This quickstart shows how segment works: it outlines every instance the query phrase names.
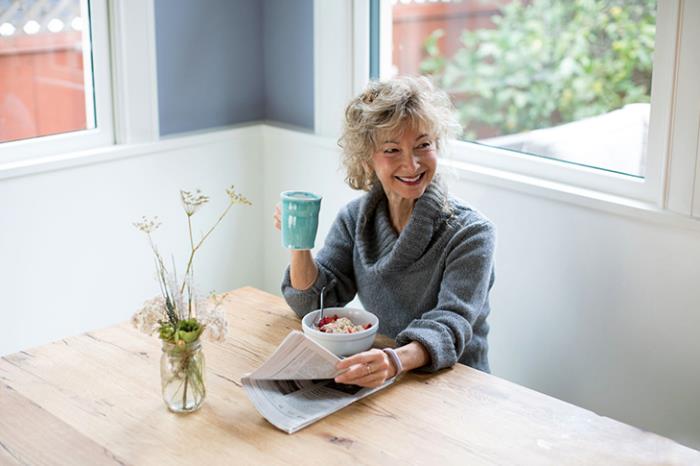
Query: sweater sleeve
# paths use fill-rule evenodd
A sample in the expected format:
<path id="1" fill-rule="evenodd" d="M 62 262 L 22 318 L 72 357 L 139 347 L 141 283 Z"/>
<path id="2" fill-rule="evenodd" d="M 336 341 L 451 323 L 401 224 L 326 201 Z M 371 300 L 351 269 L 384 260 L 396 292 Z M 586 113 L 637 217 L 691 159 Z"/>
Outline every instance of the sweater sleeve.
<path id="1" fill-rule="evenodd" d="M 401 346 L 413 341 L 419 341 L 430 354 L 431 361 L 419 370 L 431 372 L 454 365 L 459 359 L 472 337 L 472 327 L 484 310 L 494 278 L 493 268 L 495 245 L 495 230 L 491 222 L 485 221 L 466 227 L 455 235 L 448 246 L 445 268 L 441 283 L 436 307 L 410 323 L 408 327 L 397 335 L 396 342 Z"/>
<path id="2" fill-rule="evenodd" d="M 317 255 L 315 262 L 319 270 L 318 278 L 308 290 L 297 290 L 291 286 L 290 271 L 288 266 L 285 272 L 281 288 L 284 298 L 298 316 L 302 317 L 311 311 L 320 308 L 320 292 L 325 286 L 324 301 L 324 307 L 342 307 L 352 300 L 356 293 L 356 286 L 353 263 L 354 235 L 354 223 L 347 205 L 338 214 L 326 238 L 324 245 Z"/>

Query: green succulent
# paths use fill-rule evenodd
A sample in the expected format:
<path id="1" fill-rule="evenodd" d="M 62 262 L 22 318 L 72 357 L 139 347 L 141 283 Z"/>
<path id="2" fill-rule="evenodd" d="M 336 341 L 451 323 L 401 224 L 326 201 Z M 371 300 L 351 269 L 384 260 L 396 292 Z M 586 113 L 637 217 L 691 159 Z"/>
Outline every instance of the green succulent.
<path id="1" fill-rule="evenodd" d="M 191 343 L 197 340 L 201 334 L 204 328 L 196 319 L 192 318 L 179 321 L 176 328 L 175 335 L 175 342 L 182 340 L 186 343 Z"/>
<path id="2" fill-rule="evenodd" d="M 172 324 L 167 322 L 162 322 L 159 331 L 159 336 L 162 340 L 169 341 L 174 340 L 175 330 Z"/>

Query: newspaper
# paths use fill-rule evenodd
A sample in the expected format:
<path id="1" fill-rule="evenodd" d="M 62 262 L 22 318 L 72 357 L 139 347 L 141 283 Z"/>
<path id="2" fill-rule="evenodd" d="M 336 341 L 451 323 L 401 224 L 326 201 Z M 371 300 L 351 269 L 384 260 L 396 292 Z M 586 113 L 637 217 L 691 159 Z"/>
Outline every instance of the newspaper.
<path id="1" fill-rule="evenodd" d="M 295 432 L 361 399 L 392 384 L 395 379 L 390 379 L 377 388 L 366 388 L 334 382 L 334 378 L 342 372 L 334 369 L 340 358 L 307 337 L 301 332 L 292 330 L 264 364 L 253 372 L 242 377 L 241 382 L 249 397 L 259 412 L 274 426 L 290 434 Z"/>

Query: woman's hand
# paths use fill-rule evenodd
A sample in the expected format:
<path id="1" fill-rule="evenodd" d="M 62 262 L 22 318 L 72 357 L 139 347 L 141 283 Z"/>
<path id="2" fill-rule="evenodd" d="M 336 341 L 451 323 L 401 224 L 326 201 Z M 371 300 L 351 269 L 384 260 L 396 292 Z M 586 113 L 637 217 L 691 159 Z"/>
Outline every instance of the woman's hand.
<path id="1" fill-rule="evenodd" d="M 290 250 L 291 257 L 290 264 L 290 278 L 292 287 L 299 290 L 307 290 L 314 284 L 319 273 L 317 267 L 314 262 L 310 251 L 306 250 Z M 281 211 L 280 204 L 276 204 L 273 216 L 273 225 L 277 230 L 281 230 Z"/>
<path id="2" fill-rule="evenodd" d="M 281 230 L 281 211 L 280 206 L 278 203 L 275 207 L 273 218 L 273 222 L 274 226 L 277 230 Z"/>
<path id="3" fill-rule="evenodd" d="M 335 382 L 373 388 L 381 385 L 387 380 L 395 375 L 396 369 L 386 353 L 384 351 L 375 348 L 346 358 L 336 364 L 336 369 L 340 370 L 349 369 L 335 378 Z"/>
<path id="4" fill-rule="evenodd" d="M 367 387 L 376 387 L 381 385 L 387 380 L 395 376 L 397 369 L 387 354 L 379 349 L 372 349 L 344 359 L 336 364 L 336 369 L 341 370 L 347 369 L 347 371 L 336 377 L 335 381 L 339 383 L 352 384 Z M 403 367 L 403 371 L 407 371 L 424 366 L 430 362 L 430 355 L 424 346 L 415 340 L 406 345 L 395 349 Z"/>

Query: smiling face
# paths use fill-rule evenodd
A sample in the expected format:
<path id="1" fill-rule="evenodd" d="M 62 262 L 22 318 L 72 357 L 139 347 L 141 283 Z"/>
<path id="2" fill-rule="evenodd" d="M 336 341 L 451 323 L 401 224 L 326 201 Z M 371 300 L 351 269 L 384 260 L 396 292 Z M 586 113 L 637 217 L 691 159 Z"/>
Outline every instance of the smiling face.
<path id="1" fill-rule="evenodd" d="M 421 197 L 432 180 L 436 171 L 437 161 L 437 153 L 435 139 L 425 132 L 411 128 L 406 128 L 397 134 L 390 134 L 380 137 L 377 150 L 372 154 L 371 164 L 390 202 L 413 201 Z"/>

